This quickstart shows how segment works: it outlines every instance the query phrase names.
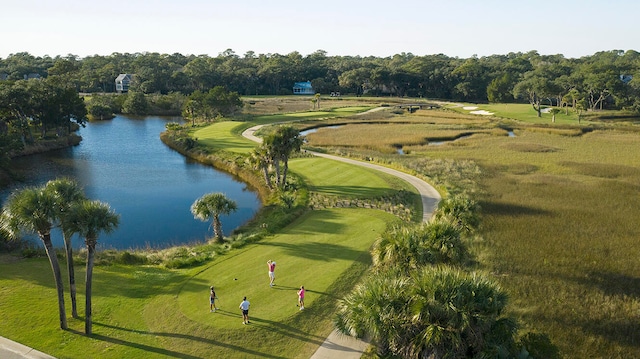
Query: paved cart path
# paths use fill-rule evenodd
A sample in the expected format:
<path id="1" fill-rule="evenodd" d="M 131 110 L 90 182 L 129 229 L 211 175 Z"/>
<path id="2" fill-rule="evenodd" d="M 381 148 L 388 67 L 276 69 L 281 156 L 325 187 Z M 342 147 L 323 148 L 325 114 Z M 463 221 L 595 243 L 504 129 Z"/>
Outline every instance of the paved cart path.
<path id="1" fill-rule="evenodd" d="M 422 199 L 423 215 L 422 219 L 424 223 L 429 220 L 432 216 L 437 207 L 441 197 L 434 187 L 423 180 L 412 175 L 396 170 L 372 163 L 326 154 L 310 151 L 307 152 L 320 157 L 331 159 L 369 168 L 393 175 L 406 181 L 415 187 L 418 191 Z M 335 358 L 348 359 L 359 359 L 368 346 L 367 342 L 342 334 L 334 330 L 312 356 L 311 359 L 331 359 Z M 254 133 L 264 125 L 257 125 L 246 130 L 242 134 L 242 136 L 255 142 L 262 143 L 262 139 Z"/>
<path id="2" fill-rule="evenodd" d="M 428 221 L 432 216 L 441 198 L 438 192 L 428 183 L 416 177 L 406 173 L 375 164 L 332 155 L 309 151 L 306 151 L 312 154 L 321 157 L 344 162 L 377 170 L 400 178 L 408 182 L 416 188 L 420 194 L 422 199 L 423 213 L 423 221 Z M 344 335 L 334 330 L 313 355 L 310 359 L 328 359 L 332 358 L 351 359 L 355 359 L 360 358 L 362 354 L 369 344 L 367 342 Z M 0 358 L 5 359 L 54 359 L 56 358 L 5 338 L 0 337 Z M 262 125 L 258 125 L 246 130 L 241 135 L 260 144 L 263 140 L 254 134 Z"/>

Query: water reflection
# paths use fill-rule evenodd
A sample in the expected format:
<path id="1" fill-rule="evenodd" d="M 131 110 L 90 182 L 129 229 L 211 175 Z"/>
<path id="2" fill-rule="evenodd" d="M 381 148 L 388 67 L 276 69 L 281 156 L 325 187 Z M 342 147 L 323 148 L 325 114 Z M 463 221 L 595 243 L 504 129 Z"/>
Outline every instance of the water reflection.
<path id="1" fill-rule="evenodd" d="M 102 248 L 120 248 L 160 247 L 202 241 L 211 235 L 210 223 L 204 223 L 194 219 L 190 211 L 190 206 L 198 197 L 210 192 L 222 192 L 238 203 L 238 212 L 222 217 L 223 229 L 226 234 L 253 217 L 261 205 L 256 193 L 231 175 L 187 159 L 160 142 L 159 136 L 167 122 L 176 119 L 153 117 L 135 119 L 119 116 L 109 121 L 90 123 L 79 132 L 83 139 L 79 146 L 37 155 L 16 159 L 16 165 L 29 181 L 0 192 L 0 198 L 4 201 L 11 190 L 29 185 L 40 185 L 51 179 L 63 176 L 75 178 L 84 188 L 88 197 L 109 203 L 114 210 L 121 215 L 120 225 L 116 232 L 101 237 Z M 62 246 L 61 236 L 56 232 L 53 239 L 56 246 Z M 82 246 L 81 242 L 75 238 L 74 247 Z"/>

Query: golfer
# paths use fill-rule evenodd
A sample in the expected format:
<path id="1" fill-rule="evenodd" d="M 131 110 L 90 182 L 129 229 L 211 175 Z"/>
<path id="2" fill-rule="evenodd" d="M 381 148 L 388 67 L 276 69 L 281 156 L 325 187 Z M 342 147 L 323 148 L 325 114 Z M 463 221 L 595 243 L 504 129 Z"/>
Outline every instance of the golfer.
<path id="1" fill-rule="evenodd" d="M 301 286 L 299 291 L 298 292 L 298 304 L 300 308 L 300 310 L 303 310 L 304 308 L 304 303 L 305 291 L 304 286 Z"/>
<path id="2" fill-rule="evenodd" d="M 218 309 L 215 304 L 215 301 L 217 298 L 214 288 L 214 286 L 211 286 L 210 289 L 210 312 L 213 312 L 217 310 Z"/>
<path id="3" fill-rule="evenodd" d="M 243 324 L 247 324 L 250 323 L 249 318 L 249 308 L 250 304 L 246 297 L 244 297 L 239 307 L 242 311 L 243 319 Z"/>
<path id="4" fill-rule="evenodd" d="M 269 260 L 267 261 L 268 269 L 269 272 L 268 272 L 270 280 L 270 287 L 272 287 L 276 284 L 274 283 L 275 279 L 275 270 L 276 262 L 271 260 Z"/>

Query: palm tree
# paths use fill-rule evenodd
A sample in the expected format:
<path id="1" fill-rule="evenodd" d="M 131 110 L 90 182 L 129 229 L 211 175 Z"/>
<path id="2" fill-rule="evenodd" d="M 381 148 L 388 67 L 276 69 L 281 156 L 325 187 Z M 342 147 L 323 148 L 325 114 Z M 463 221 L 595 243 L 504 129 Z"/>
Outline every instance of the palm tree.
<path id="1" fill-rule="evenodd" d="M 269 174 L 269 167 L 271 163 L 271 156 L 269 150 L 266 146 L 262 145 L 251 152 L 250 156 L 247 161 L 254 169 L 261 170 L 263 175 L 264 180 L 268 188 L 272 190 L 272 186 Z"/>
<path id="2" fill-rule="evenodd" d="M 480 222 L 479 214 L 480 210 L 478 203 L 470 198 L 465 194 L 456 194 L 443 199 L 439 204 L 438 209 L 435 214 L 435 219 L 446 219 L 458 227 L 465 232 L 469 233 L 474 231 L 479 226 Z"/>
<path id="3" fill-rule="evenodd" d="M 42 187 L 34 188 L 26 188 L 12 194 L 8 199 L 4 206 L 3 211 L 5 230 L 9 232 L 13 237 L 18 237 L 20 231 L 37 234 L 44 245 L 53 273 L 58 297 L 60 328 L 67 329 L 67 322 L 64 302 L 63 283 L 59 263 L 51 239 L 51 229 L 58 216 L 56 209 L 56 198 L 51 192 Z"/>
<path id="4" fill-rule="evenodd" d="M 86 268 L 86 286 L 85 295 L 86 299 L 85 316 L 85 331 L 86 335 L 92 335 L 92 274 L 94 265 L 95 249 L 98 241 L 98 237 L 101 232 L 108 233 L 112 232 L 119 225 L 119 216 L 112 210 L 108 204 L 95 200 L 85 200 L 70 207 L 68 216 L 69 226 L 83 237 L 88 250 Z"/>
<path id="5" fill-rule="evenodd" d="M 204 221 L 213 219 L 213 224 L 214 237 L 216 242 L 222 242 L 223 238 L 222 225 L 220 219 L 220 215 L 227 215 L 237 210 L 237 205 L 235 201 L 229 199 L 222 193 L 210 193 L 204 195 L 196 200 L 191 207 L 191 211 L 195 218 Z"/>
<path id="6" fill-rule="evenodd" d="M 469 259 L 468 251 L 461 238 L 459 229 L 447 220 L 433 220 L 427 223 L 416 226 L 394 226 L 383 233 L 373 246 L 372 255 L 375 269 L 382 272 L 388 268 L 399 268 L 405 271 L 415 270 L 430 264 L 461 264 Z"/>
<path id="7" fill-rule="evenodd" d="M 276 185 L 283 188 L 286 184 L 286 180 L 288 169 L 288 160 L 293 152 L 299 152 L 304 141 L 298 130 L 290 126 L 281 126 L 272 134 L 266 137 L 263 142 L 271 156 L 276 172 Z M 283 165 L 283 169 L 281 174 L 280 167 L 280 161 Z"/>
<path id="8" fill-rule="evenodd" d="M 474 357 L 499 357 L 498 353 L 514 354 L 519 352 L 515 341 L 516 325 L 514 321 L 502 316 L 507 304 L 507 296 L 497 285 L 480 275 L 467 273 L 460 270 L 443 267 L 436 268 L 428 267 L 415 276 L 409 305 L 411 313 L 412 333 L 404 344 L 405 353 L 411 353 L 413 357 L 451 358 Z"/>
<path id="9" fill-rule="evenodd" d="M 378 353 L 382 358 L 395 351 L 396 343 L 402 335 L 406 335 L 404 328 L 408 318 L 407 303 L 411 284 L 409 278 L 400 276 L 394 272 L 386 271 L 368 277 L 349 294 L 343 299 L 338 302 L 338 310 L 335 316 L 334 322 L 338 331 L 344 334 L 359 338 L 368 338 L 377 349 Z"/>
<path id="10" fill-rule="evenodd" d="M 66 254 L 68 274 L 69 276 L 70 294 L 72 305 L 72 317 L 78 318 L 77 310 L 76 295 L 75 272 L 73 262 L 73 250 L 71 240 L 74 233 L 71 229 L 71 225 L 68 221 L 67 215 L 72 204 L 86 199 L 83 190 L 78 183 L 71 179 L 65 178 L 61 178 L 47 182 L 45 187 L 47 191 L 51 191 L 56 199 L 55 205 L 58 213 L 59 221 L 63 236 Z"/>
<path id="11" fill-rule="evenodd" d="M 380 237 L 375 243 L 372 250 L 373 263 L 376 269 L 384 271 L 389 268 L 398 267 L 407 271 L 434 262 L 433 256 L 427 247 L 423 246 L 417 233 L 415 226 L 409 226 L 395 225 L 382 233 Z"/>
<path id="12" fill-rule="evenodd" d="M 338 311 L 335 318 L 336 328 L 344 334 L 359 337 L 369 337 L 380 355 L 407 358 L 430 358 L 435 359 L 476 357 L 480 358 L 515 357 L 521 351 L 515 339 L 516 323 L 502 315 L 507 303 L 507 296 L 494 284 L 481 276 L 446 267 L 435 267 L 429 266 L 414 272 L 412 276 L 401 275 L 401 271 L 385 271 L 368 277 L 338 304 Z"/>

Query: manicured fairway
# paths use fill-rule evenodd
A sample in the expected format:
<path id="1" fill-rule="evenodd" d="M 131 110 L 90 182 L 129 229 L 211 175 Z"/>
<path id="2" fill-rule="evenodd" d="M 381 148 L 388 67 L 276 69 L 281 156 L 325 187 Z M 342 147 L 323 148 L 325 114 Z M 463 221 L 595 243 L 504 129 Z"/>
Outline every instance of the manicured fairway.
<path id="1" fill-rule="evenodd" d="M 188 281 L 178 295 L 178 304 L 181 311 L 190 319 L 213 327 L 229 329 L 242 324 L 238 306 L 245 295 L 252 304 L 251 317 L 263 324 L 268 321 L 279 322 L 298 313 L 296 292 L 302 284 L 307 289 L 306 306 L 310 310 L 320 297 L 332 295 L 326 291 L 335 280 L 357 260 L 366 262 L 369 255 L 367 250 L 385 227 L 382 216 L 366 211 L 332 209 L 310 212 L 280 234 L 213 263 L 210 267 Z M 213 284 L 220 299 L 219 307 L 223 310 L 218 313 L 209 313 L 208 286 Z M 270 259 L 276 261 L 276 286 L 270 289 L 266 263 Z"/>
<path id="2" fill-rule="evenodd" d="M 291 171 L 302 177 L 309 186 L 312 191 L 327 195 L 350 197 L 367 198 L 389 194 L 393 191 L 402 188 L 406 189 L 410 191 L 415 191 L 415 189 L 406 183 L 394 177 L 377 171 L 332 160 L 315 157 L 309 158 L 300 158 L 291 160 L 289 164 Z"/>
<path id="3" fill-rule="evenodd" d="M 257 145 L 255 142 L 233 134 L 233 129 L 244 124 L 240 122 L 230 121 L 224 121 L 222 122 L 218 122 L 206 127 L 197 130 L 193 133 L 193 137 L 198 139 L 199 144 L 204 145 L 210 149 L 218 151 L 222 150 L 231 152 L 244 153 L 250 153 Z"/>
<path id="4" fill-rule="evenodd" d="M 332 329 L 331 318 L 336 299 L 344 295 L 358 279 L 353 276 L 368 267 L 368 248 L 394 217 L 381 211 L 360 209 L 332 209 L 309 212 L 279 234 L 221 257 L 207 266 L 186 270 L 174 270 L 143 266 L 98 266 L 94 272 L 94 335 L 91 339 L 82 335 L 84 319 L 69 319 L 70 331 L 58 330 L 55 290 L 47 259 L 22 260 L 8 264 L 6 259 L 0 260 L 0 305 L 3 317 L 0 323 L 0 335 L 7 337 L 59 358 L 209 358 L 213 357 L 236 358 L 258 357 L 275 358 L 309 358 Z M 238 305 L 245 294 L 252 303 L 250 325 L 243 326 Z M 79 310 L 82 316 L 84 308 L 84 271 L 80 265 L 76 270 Z M 208 286 L 216 285 L 221 312 L 209 313 Z M 277 260 L 276 287 L 269 288 L 266 267 L 267 259 Z M 296 306 L 296 290 L 301 284 L 309 289 L 306 299 L 306 311 L 300 312 Z"/>

